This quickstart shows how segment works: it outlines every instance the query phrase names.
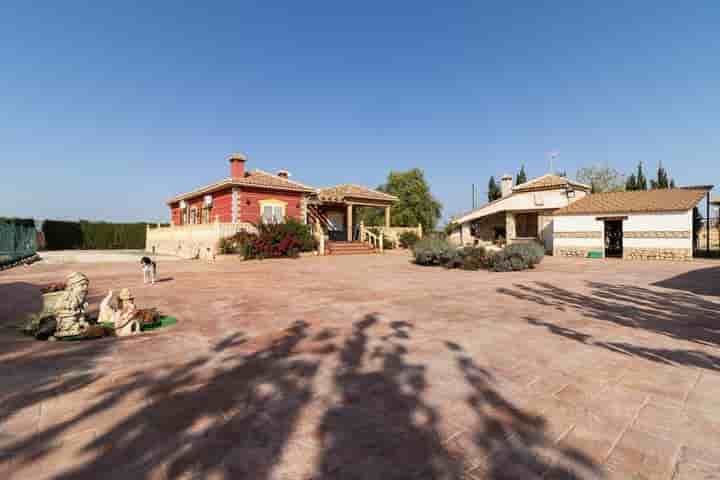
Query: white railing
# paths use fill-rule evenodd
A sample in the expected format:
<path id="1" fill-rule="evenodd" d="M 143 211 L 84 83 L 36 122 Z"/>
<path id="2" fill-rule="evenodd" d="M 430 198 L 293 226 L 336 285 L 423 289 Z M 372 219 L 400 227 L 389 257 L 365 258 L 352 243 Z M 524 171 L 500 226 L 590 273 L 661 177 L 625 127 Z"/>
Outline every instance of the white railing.
<path id="1" fill-rule="evenodd" d="M 371 229 L 376 231 L 391 242 L 392 242 L 395 248 L 399 248 L 400 244 L 399 240 L 402 233 L 411 232 L 416 234 L 418 238 L 422 238 L 423 232 L 422 225 L 419 224 L 417 227 L 396 227 L 374 226 L 369 227 L 364 225 L 364 222 L 360 221 L 361 240 L 362 238 L 362 232 Z"/>
<path id="2" fill-rule="evenodd" d="M 366 242 L 382 253 L 384 249 L 384 244 L 383 246 L 384 239 L 382 231 L 377 235 L 365 228 L 361 222 L 360 231 L 360 239 L 362 242 Z"/>

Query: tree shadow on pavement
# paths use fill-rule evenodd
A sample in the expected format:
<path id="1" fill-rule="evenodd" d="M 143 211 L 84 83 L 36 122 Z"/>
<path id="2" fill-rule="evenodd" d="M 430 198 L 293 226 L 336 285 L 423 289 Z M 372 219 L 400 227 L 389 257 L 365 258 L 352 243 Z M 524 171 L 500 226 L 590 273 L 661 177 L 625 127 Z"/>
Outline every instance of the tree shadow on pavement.
<path id="1" fill-rule="evenodd" d="M 630 285 L 587 282 L 592 292 L 584 293 L 559 287 L 545 282 L 534 282 L 530 284 L 516 284 L 511 288 L 499 288 L 496 292 L 547 307 L 551 306 L 566 312 L 574 311 L 583 316 L 630 328 L 641 329 L 673 338 L 712 347 L 720 346 L 720 330 L 716 320 L 719 304 L 688 293 L 663 291 Z"/>
<path id="2" fill-rule="evenodd" d="M 471 390 L 467 403 L 475 413 L 473 432 L 473 440 L 482 452 L 479 462 L 468 478 L 509 479 L 597 479 L 603 477 L 603 472 L 595 462 L 581 451 L 571 447 L 561 447 L 548 435 L 545 418 L 524 411 L 503 395 L 495 388 L 492 373 L 480 366 L 457 344 L 447 344 L 449 350 L 455 352 L 457 366 Z M 474 419 L 467 419 L 470 423 Z"/>
<path id="3" fill-rule="evenodd" d="M 654 283 L 653 286 L 683 291 L 699 295 L 710 296 L 720 296 L 720 266 L 706 268 L 694 270 Z"/>
<path id="4" fill-rule="evenodd" d="M 531 325 L 545 328 L 552 333 L 591 346 L 604 349 L 624 355 L 642 358 L 654 362 L 676 366 L 680 365 L 713 370 L 720 370 L 720 357 L 699 350 L 683 349 L 654 348 L 635 345 L 625 342 L 610 342 L 598 340 L 592 336 L 571 328 L 565 327 L 531 317 L 526 317 L 527 322 Z"/>
<path id="5" fill-rule="evenodd" d="M 317 468 L 317 478 L 340 479 L 460 479 L 463 468 L 462 459 L 454 458 L 443 444 L 437 425 L 439 418 L 437 411 L 421 399 L 427 384 L 424 366 L 406 362 L 408 350 L 404 344 L 410 337 L 411 325 L 405 322 L 391 322 L 392 333 L 373 339 L 369 330 L 378 323 L 377 315 L 369 315 L 354 324 L 354 330 L 339 351 L 340 362 L 333 375 L 334 383 L 339 399 L 336 404 L 328 409 L 317 428 L 322 446 L 322 455 Z"/>
<path id="6" fill-rule="evenodd" d="M 553 474 L 545 478 L 586 478 L 576 472 L 597 474 L 599 470 L 581 452 L 556 447 L 547 435 L 543 418 L 525 413 L 495 389 L 491 374 L 476 364 L 458 344 L 446 344 L 453 354 L 436 350 L 432 361 L 452 369 L 456 363 L 459 388 L 466 382 L 470 415 L 460 421 L 474 428 L 473 442 L 486 460 L 488 470 L 484 477 L 472 472 L 477 460 L 469 453 L 450 448 L 441 427 L 441 409 L 426 400 L 430 383 L 426 365 L 411 361 L 414 325 L 407 322 L 382 322 L 379 315 L 367 315 L 348 328 L 316 329 L 300 320 L 280 332 L 249 339 L 234 333 L 209 346 L 205 355 L 192 356 L 180 364 L 142 364 L 143 356 L 131 367 L 114 373 L 110 382 L 88 375 L 99 355 L 117 343 L 111 340 L 82 343 L 98 351 L 72 350 L 62 371 L 76 372 L 59 391 L 49 390 L 53 374 L 48 374 L 46 391 L 26 389 L 11 401 L 18 406 L 38 405 L 52 396 L 73 406 L 69 413 L 2 447 L 8 458 L 0 457 L 0 471 L 27 478 L 35 463 L 47 465 L 43 473 L 57 480 L 94 479 L 206 478 L 267 480 L 271 478 L 330 479 L 391 479 L 532 478 L 537 472 Z M 299 442 L 297 431 L 312 432 L 316 455 L 291 456 L 289 461 L 305 462 L 308 471 L 301 475 L 280 469 Z M 64 450 L 69 435 L 75 450 Z M 127 343 L 158 340 L 149 336 L 144 340 L 129 339 Z M 307 418 L 312 409 L 318 416 Z"/>

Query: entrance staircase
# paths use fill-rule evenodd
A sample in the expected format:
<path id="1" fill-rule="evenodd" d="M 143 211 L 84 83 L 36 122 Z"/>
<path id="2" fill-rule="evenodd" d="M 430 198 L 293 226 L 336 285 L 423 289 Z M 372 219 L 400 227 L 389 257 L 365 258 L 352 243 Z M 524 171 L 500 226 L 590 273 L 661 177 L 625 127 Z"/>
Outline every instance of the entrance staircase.
<path id="1" fill-rule="evenodd" d="M 353 242 L 331 241 L 327 244 L 328 255 L 345 255 L 368 254 L 377 253 L 377 249 L 373 248 L 370 244 L 363 242 Z"/>

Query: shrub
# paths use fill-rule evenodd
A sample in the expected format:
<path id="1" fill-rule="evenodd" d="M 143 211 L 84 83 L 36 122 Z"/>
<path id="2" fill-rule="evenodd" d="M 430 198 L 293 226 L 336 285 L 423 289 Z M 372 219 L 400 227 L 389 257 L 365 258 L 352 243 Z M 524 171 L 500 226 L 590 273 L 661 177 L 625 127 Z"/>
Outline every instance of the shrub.
<path id="1" fill-rule="evenodd" d="M 443 264 L 446 268 L 454 269 L 455 268 L 466 270 L 478 270 L 484 266 L 486 261 L 486 253 L 484 247 L 476 247 L 468 246 L 454 250 L 454 251 L 448 256 Z"/>
<path id="2" fill-rule="evenodd" d="M 488 263 L 491 270 L 503 272 L 512 271 L 517 271 L 532 268 L 542 260 L 544 256 L 544 251 L 543 247 L 537 244 L 517 244 L 510 245 L 490 258 Z"/>
<path id="3" fill-rule="evenodd" d="M 402 248 L 412 248 L 420 239 L 416 233 L 411 231 L 407 231 L 399 235 L 399 243 Z"/>
<path id="4" fill-rule="evenodd" d="M 144 249 L 146 241 L 146 223 L 123 223 L 91 222 L 84 220 L 77 222 L 46 220 L 43 224 L 42 229 L 48 250 L 78 249 Z"/>
<path id="5" fill-rule="evenodd" d="M 412 248 L 413 253 L 416 263 L 420 265 L 445 265 L 452 262 L 457 253 L 455 247 L 448 242 L 447 240 L 431 236 L 419 240 Z"/>
<path id="6" fill-rule="evenodd" d="M 294 220 L 289 220 L 288 222 L 282 223 L 260 224 L 256 225 L 259 234 L 241 247 L 245 258 L 255 258 L 259 259 L 277 257 L 297 257 L 301 251 L 311 250 L 315 248 L 315 241 L 308 226 Z"/>
<path id="7" fill-rule="evenodd" d="M 245 231 L 240 231 L 229 237 L 221 238 L 218 242 L 218 252 L 221 254 L 231 254 L 244 252 L 245 246 L 257 239 L 258 235 L 254 233 Z"/>

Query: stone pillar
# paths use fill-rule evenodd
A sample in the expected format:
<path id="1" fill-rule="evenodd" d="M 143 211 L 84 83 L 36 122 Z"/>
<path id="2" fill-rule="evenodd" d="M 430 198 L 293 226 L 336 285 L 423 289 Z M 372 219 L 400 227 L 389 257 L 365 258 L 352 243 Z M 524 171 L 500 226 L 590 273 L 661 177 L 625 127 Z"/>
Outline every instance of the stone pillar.
<path id="1" fill-rule="evenodd" d="M 421 238 L 423 237 L 423 228 L 422 224 L 418 224 L 418 237 Z"/>
<path id="2" fill-rule="evenodd" d="M 346 222 L 347 224 L 347 240 L 348 242 L 352 242 L 353 238 L 352 239 L 353 231 L 353 205 L 348 203 L 347 208 Z"/>
<path id="3" fill-rule="evenodd" d="M 364 221 L 362 220 L 361 220 L 359 225 L 360 233 L 360 241 L 363 242 L 365 238 L 364 232 L 365 233 Z"/>
<path id="4" fill-rule="evenodd" d="M 460 240 L 461 246 L 469 245 L 473 243 L 472 240 L 471 230 L 469 221 L 461 224 L 461 238 Z"/>
<path id="5" fill-rule="evenodd" d="M 391 226 L 390 221 L 390 206 L 386 206 L 385 209 L 385 227 L 388 228 Z"/>
<path id="6" fill-rule="evenodd" d="M 516 237 L 515 224 L 515 218 L 514 214 L 510 212 L 506 212 L 506 244 L 511 244 L 512 240 Z"/>
<path id="7" fill-rule="evenodd" d="M 383 253 L 384 249 L 384 237 L 382 229 L 379 234 L 379 249 L 380 253 Z"/>

